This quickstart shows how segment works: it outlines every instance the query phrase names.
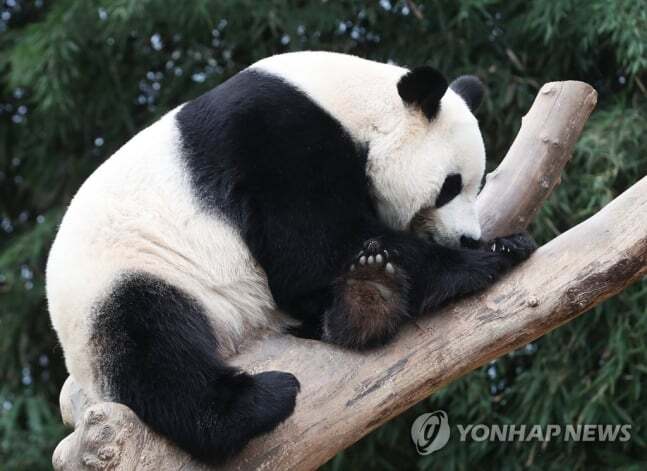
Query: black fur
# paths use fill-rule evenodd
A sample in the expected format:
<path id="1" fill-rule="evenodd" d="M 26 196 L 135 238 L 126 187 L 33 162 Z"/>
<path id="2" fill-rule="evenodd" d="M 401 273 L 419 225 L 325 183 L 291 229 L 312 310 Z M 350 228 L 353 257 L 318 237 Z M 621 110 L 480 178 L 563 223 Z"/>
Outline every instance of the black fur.
<path id="1" fill-rule="evenodd" d="M 428 263 L 425 267 L 415 294 L 414 305 L 417 309 L 417 314 L 432 311 L 449 301 L 481 290 L 490 285 L 509 269 L 526 259 L 536 250 L 537 246 L 533 239 L 526 233 L 519 233 L 482 244 L 482 248 L 476 249 L 453 249 L 433 244 L 431 249 L 428 253 Z"/>
<path id="2" fill-rule="evenodd" d="M 271 430 L 292 413 L 300 384 L 292 374 L 276 371 L 250 375 L 224 364 L 217 354 L 217 341 L 198 302 L 177 288 L 147 274 L 130 272 L 120 279 L 109 297 L 97 307 L 94 319 L 92 343 L 96 351 L 103 390 L 111 399 L 129 406 L 149 426 L 166 436 L 198 458 L 208 461 L 222 461 L 235 454 L 253 437 Z"/>
<path id="3" fill-rule="evenodd" d="M 440 208 L 448 203 L 458 195 L 462 190 L 462 178 L 460 174 L 449 174 L 446 178 L 436 199 L 435 204 L 436 208 Z"/>
<path id="4" fill-rule="evenodd" d="M 441 73 L 429 66 L 422 66 L 413 69 L 402 77 L 397 84 L 398 93 L 404 102 L 419 107 L 430 120 L 434 118 L 440 109 L 440 101 L 448 87 L 448 82 Z"/>
<path id="5" fill-rule="evenodd" d="M 225 216 L 238 226 L 248 247 L 267 274 L 271 291 L 277 304 L 305 322 L 320 322 L 321 306 L 332 301 L 330 283 L 340 272 L 341 266 L 362 246 L 366 229 L 376 217 L 369 193 L 369 183 L 365 174 L 366 149 L 354 142 L 342 126 L 302 93 L 276 77 L 253 71 L 245 71 L 187 105 L 178 113 L 177 121 L 182 134 L 185 156 L 198 195 L 207 209 L 220 217 Z"/>
<path id="6" fill-rule="evenodd" d="M 481 103 L 484 95 L 484 87 L 481 81 L 475 76 L 469 75 L 465 75 L 457 78 L 450 84 L 450 88 L 464 99 L 471 111 L 473 112 L 477 110 Z"/>
<path id="7" fill-rule="evenodd" d="M 461 246 L 467 248 L 473 249 L 477 249 L 481 247 L 482 242 L 479 240 L 463 235 L 460 239 Z"/>
<path id="8" fill-rule="evenodd" d="M 390 230 L 378 219 L 366 174 L 366 147 L 353 141 L 342 125 L 297 89 L 272 76 L 248 69 L 183 107 L 176 117 L 183 145 L 183 157 L 192 178 L 193 188 L 205 211 L 236 225 L 249 249 L 267 275 L 270 289 L 278 306 L 302 322 L 301 335 L 325 339 L 353 348 L 366 348 L 388 341 L 407 318 L 490 284 L 496 276 L 529 254 L 530 242 L 522 237 L 498 243 L 503 250 L 446 249 L 407 232 Z M 178 289 L 145 274 L 128 274 L 114 289 L 112 295 L 97 308 L 93 341 L 99 355 L 98 369 L 112 398 L 129 406 L 151 427 L 202 459 L 223 460 L 240 450 L 252 437 L 272 429 L 292 412 L 299 384 L 289 373 L 273 372 L 252 376 L 225 365 L 216 355 L 218 331 L 213 333 L 200 305 Z M 406 75 L 398 86 L 405 101 L 415 101 L 431 116 L 447 86 L 433 69 L 423 68 Z M 379 254 L 388 251 L 388 260 L 395 267 L 394 276 L 387 276 L 386 265 L 365 270 L 349 270 L 365 241 L 378 241 Z M 380 314 L 379 324 L 370 322 L 375 313 Z M 351 317 L 360 320 L 352 325 L 344 320 Z M 385 287 L 395 296 L 383 296 Z"/>

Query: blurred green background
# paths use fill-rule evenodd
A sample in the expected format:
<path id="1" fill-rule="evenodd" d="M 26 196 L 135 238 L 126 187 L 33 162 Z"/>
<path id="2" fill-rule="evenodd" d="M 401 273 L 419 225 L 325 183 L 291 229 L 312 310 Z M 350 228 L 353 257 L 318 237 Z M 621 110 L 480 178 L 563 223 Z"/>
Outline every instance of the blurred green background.
<path id="1" fill-rule="evenodd" d="M 175 106 L 204 92 L 258 59 L 279 52 L 304 49 L 326 49 L 409 66 L 430 63 L 453 77 L 463 73 L 477 74 L 490 90 L 479 112 L 491 166 L 504 155 L 541 83 L 575 78 L 594 85 L 600 100 L 561 182 L 531 229 L 536 238 L 543 243 L 594 213 L 647 172 L 647 2 L 643 0 L 555 0 L 375 1 L 249 1 L 161 0 L 141 1 L 1 0 L 0 5 L 0 470 L 49 470 L 51 451 L 64 433 L 57 407 L 57 394 L 66 374 L 44 300 L 44 266 L 49 246 L 67 203 L 88 174 L 139 130 Z M 647 286 L 643 281 L 582 317 L 539 340 L 468 375 L 375 432 L 331 461 L 326 469 L 647 469 Z M 624 443 L 503 443 L 451 441 L 445 450 L 420 458 L 409 440 L 409 426 L 418 413 L 446 409 L 451 423 L 544 424 L 632 424 L 632 440 Z"/>

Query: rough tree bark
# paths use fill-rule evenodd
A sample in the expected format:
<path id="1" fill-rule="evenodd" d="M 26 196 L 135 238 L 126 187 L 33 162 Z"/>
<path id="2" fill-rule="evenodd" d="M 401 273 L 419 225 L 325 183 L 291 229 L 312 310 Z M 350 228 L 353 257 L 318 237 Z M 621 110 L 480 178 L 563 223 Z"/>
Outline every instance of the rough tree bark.
<path id="1" fill-rule="evenodd" d="M 647 218 L 634 217 L 647 212 L 647 178 L 642 179 L 599 213 L 539 249 L 529 260 L 482 294 L 455 303 L 405 329 L 391 345 L 368 354 L 345 351 L 323 343 L 284 336 L 270 337 L 253 345 L 233 361 L 251 373 L 272 369 L 291 371 L 301 380 L 302 388 L 294 415 L 274 432 L 253 441 L 241 455 L 226 465 L 226 469 L 314 469 L 378 426 L 456 378 L 552 330 L 618 292 L 647 273 Z M 505 160 L 489 178 L 479 200 L 485 235 L 490 236 L 525 228 L 557 182 L 562 169 L 597 99 L 594 89 L 580 82 L 557 82 L 543 86 Z M 68 379 L 61 393 L 62 420 L 77 429 L 57 446 L 53 460 L 55 469 L 158 470 L 162 469 L 203 470 L 212 469 L 196 462 L 166 440 L 147 429 L 129 408 L 115 403 L 91 404 L 73 380 Z"/>
<path id="2" fill-rule="evenodd" d="M 521 128 L 506 156 L 496 170 L 487 176 L 487 181 L 477 201 L 484 238 L 488 239 L 525 229 L 559 181 L 561 173 L 568 160 L 585 124 L 597 101 L 597 94 L 593 88 L 582 82 L 569 81 L 544 84 L 530 109 L 522 119 Z"/>

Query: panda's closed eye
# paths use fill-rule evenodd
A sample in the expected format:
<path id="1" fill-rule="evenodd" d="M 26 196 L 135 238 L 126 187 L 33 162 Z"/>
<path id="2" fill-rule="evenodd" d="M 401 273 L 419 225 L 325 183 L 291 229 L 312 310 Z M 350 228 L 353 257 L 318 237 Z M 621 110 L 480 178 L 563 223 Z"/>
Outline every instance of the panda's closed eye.
<path id="1" fill-rule="evenodd" d="M 449 174 L 446 178 L 438 195 L 435 203 L 436 209 L 448 203 L 456 197 L 462 190 L 462 178 L 460 174 Z"/>

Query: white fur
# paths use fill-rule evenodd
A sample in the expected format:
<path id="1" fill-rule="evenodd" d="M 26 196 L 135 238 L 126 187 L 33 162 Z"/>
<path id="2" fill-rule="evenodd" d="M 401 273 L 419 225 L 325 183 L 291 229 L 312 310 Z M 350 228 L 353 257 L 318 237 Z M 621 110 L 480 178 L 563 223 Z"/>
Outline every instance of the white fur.
<path id="1" fill-rule="evenodd" d="M 143 271 L 157 276 L 184 290 L 201 302 L 219 337 L 223 355 L 232 355 L 249 333 L 280 329 L 283 317 L 276 311 L 263 270 L 255 262 L 236 230 L 230 225 L 201 211 L 192 195 L 188 175 L 181 163 L 178 148 L 179 136 L 174 120 L 175 110 L 137 135 L 99 168 L 83 185 L 70 204 L 50 253 L 47 268 L 47 294 L 52 322 L 62 344 L 69 373 L 89 391 L 93 391 L 94 377 L 87 353 L 93 305 L 108 293 L 119 274 L 129 271 Z"/>
<path id="2" fill-rule="evenodd" d="M 71 203 L 52 247 L 47 267 L 47 294 L 52 321 L 63 347 L 69 372 L 90 393 L 97 393 L 88 345 L 94 305 L 108 293 L 121 273 L 132 271 L 144 271 L 157 276 L 184 290 L 201 302 L 219 337 L 224 356 L 234 354 L 241 342 L 256 333 L 281 329 L 287 321 L 276 309 L 269 291 L 265 274 L 252 257 L 236 229 L 229 224 L 200 210 L 179 153 L 179 133 L 174 120 L 176 109 L 137 135 L 102 165 L 83 185 Z M 461 98 L 450 90 L 443 98 L 441 112 L 431 123 L 417 110 L 404 106 L 396 91 L 396 83 L 407 70 L 334 53 L 304 52 L 271 57 L 251 66 L 280 76 L 301 89 L 341 122 L 358 141 L 370 144 L 368 170 L 374 183 L 381 215 L 394 228 L 405 228 L 415 213 L 423 207 L 432 206 L 446 175 L 455 172 L 461 173 L 466 190 L 446 207 L 430 212 L 441 241 L 452 245 L 463 234 L 478 238 L 480 233 L 473 204 L 484 164 L 483 144 L 476 121 Z"/>
<path id="3" fill-rule="evenodd" d="M 374 184 L 380 212 L 385 221 L 395 229 L 405 229 L 415 214 L 422 208 L 429 207 L 428 214 L 434 224 L 429 225 L 438 241 L 446 245 L 457 246 L 462 235 L 480 239 L 480 227 L 476 211 L 475 200 L 485 166 L 485 149 L 477 121 L 462 98 L 449 89 L 441 100 L 441 112 L 430 122 L 419 109 L 405 106 L 397 91 L 397 82 L 408 70 L 397 66 L 374 62 L 343 54 L 309 51 L 272 56 L 259 62 L 251 67 L 282 77 L 299 88 L 344 125 L 358 142 L 370 143 L 367 170 Z M 432 209 L 446 176 L 451 173 L 461 173 L 464 190 L 454 201 L 437 210 Z"/>

